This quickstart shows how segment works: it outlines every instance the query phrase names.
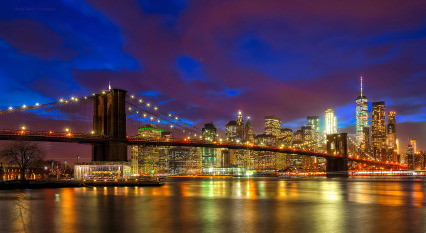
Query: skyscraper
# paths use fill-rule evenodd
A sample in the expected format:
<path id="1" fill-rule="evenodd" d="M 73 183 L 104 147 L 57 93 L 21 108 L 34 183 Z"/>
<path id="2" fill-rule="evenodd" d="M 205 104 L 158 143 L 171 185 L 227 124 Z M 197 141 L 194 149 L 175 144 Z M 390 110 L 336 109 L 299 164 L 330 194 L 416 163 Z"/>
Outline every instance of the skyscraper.
<path id="1" fill-rule="evenodd" d="M 334 110 L 332 109 L 327 109 L 325 113 L 325 135 L 334 134 L 338 133 L 337 132 L 337 119 L 334 113 Z"/>
<path id="2" fill-rule="evenodd" d="M 318 116 L 307 116 L 308 126 L 310 126 L 312 130 L 312 136 L 313 144 L 312 146 L 316 149 L 321 146 L 320 143 L 320 117 Z"/>
<path id="3" fill-rule="evenodd" d="M 362 75 L 361 78 L 361 94 L 356 100 L 356 141 L 359 146 L 363 143 L 363 135 L 364 137 L 363 129 L 368 126 L 368 100 L 366 96 L 363 96 L 362 81 Z"/>
<path id="4" fill-rule="evenodd" d="M 417 151 L 417 146 L 416 139 L 410 139 L 409 142 L 412 146 L 413 150 L 414 155 Z"/>
<path id="5" fill-rule="evenodd" d="M 239 111 L 236 124 L 237 135 L 237 139 L 240 139 L 238 140 L 243 141 L 244 139 L 244 120 L 242 114 L 242 113 L 243 112 Z"/>
<path id="6" fill-rule="evenodd" d="M 216 140 L 216 136 L 217 132 L 216 128 L 212 122 L 210 123 L 205 124 L 204 128 L 202 128 L 202 136 L 203 140 L 211 141 L 215 141 Z"/>
<path id="7" fill-rule="evenodd" d="M 230 121 L 225 127 L 225 136 L 227 141 L 236 141 L 237 137 L 237 122 L 235 121 Z"/>
<path id="8" fill-rule="evenodd" d="M 387 132 L 387 143 L 388 149 L 395 150 L 396 150 L 396 122 L 395 111 L 389 111 L 388 113 Z"/>
<path id="9" fill-rule="evenodd" d="M 251 143 L 254 143 L 254 141 L 253 129 L 250 119 L 250 117 L 248 117 L 247 120 L 245 127 L 245 136 L 244 140 Z"/>
<path id="10" fill-rule="evenodd" d="M 277 138 L 279 137 L 281 128 L 281 119 L 275 116 L 265 116 L 265 135 L 271 135 Z"/>
<path id="11" fill-rule="evenodd" d="M 386 139 L 385 120 L 385 104 L 384 100 L 379 102 L 373 102 L 372 105 L 372 147 L 376 149 L 381 149 L 385 148 Z"/>
<path id="12" fill-rule="evenodd" d="M 157 172 L 160 170 L 160 151 L 158 147 L 152 146 L 142 146 L 138 145 L 131 147 L 132 155 L 132 166 L 133 174 L 148 174 L 152 172 L 152 171 Z M 150 139 L 157 139 L 161 138 L 161 136 L 164 130 L 156 128 L 152 125 L 146 125 L 143 127 L 138 129 L 138 133 L 137 138 Z"/>
<path id="13" fill-rule="evenodd" d="M 205 168 L 216 167 L 217 158 L 216 157 L 216 148 L 211 148 L 203 147 L 202 150 L 202 168 Z M 210 141 L 215 141 L 216 139 L 216 132 L 217 132 L 216 128 L 213 123 L 207 123 L 202 130 L 202 136 L 203 140 Z"/>

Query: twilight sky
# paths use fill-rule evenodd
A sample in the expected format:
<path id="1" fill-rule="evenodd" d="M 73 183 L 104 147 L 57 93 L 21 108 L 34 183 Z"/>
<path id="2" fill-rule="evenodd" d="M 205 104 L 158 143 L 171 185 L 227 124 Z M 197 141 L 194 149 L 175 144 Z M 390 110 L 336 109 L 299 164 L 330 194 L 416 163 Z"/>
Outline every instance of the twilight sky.
<path id="1" fill-rule="evenodd" d="M 297 128 L 304 124 L 308 115 L 323 116 L 326 108 L 335 108 L 341 132 L 354 133 L 355 115 L 355 100 L 359 93 L 359 76 L 364 75 L 364 93 L 370 101 L 386 101 L 386 111 L 393 110 L 397 112 L 397 135 L 404 150 L 410 136 L 418 139 L 418 148 L 426 151 L 426 0 L 367 0 L 349 1 L 329 0 L 287 1 L 265 0 L 138 0 L 119 1 L 109 0 L 1 0 L 0 8 L 0 107 L 53 102 L 60 98 L 87 95 L 107 88 L 109 80 L 114 88 L 121 88 L 155 102 L 165 111 L 173 112 L 199 126 L 212 120 L 219 128 L 235 117 L 238 109 L 251 116 L 255 133 L 263 132 L 263 116 L 276 115 L 282 119 L 283 127 Z"/>

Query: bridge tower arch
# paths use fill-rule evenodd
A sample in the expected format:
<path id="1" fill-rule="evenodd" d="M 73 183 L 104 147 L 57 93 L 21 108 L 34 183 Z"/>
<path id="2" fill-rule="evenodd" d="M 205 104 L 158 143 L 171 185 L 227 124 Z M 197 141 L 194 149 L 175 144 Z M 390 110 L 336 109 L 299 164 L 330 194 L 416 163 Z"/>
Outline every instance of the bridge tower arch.
<path id="1" fill-rule="evenodd" d="M 110 142 L 95 144 L 92 147 L 92 161 L 127 161 L 126 127 L 126 121 L 125 100 L 127 91 L 120 89 L 110 89 L 110 90 L 94 96 L 94 107 L 93 126 L 94 134 L 110 138 Z"/>
<path id="2" fill-rule="evenodd" d="M 343 133 L 339 134 L 331 134 L 327 135 L 327 153 L 331 155 L 340 155 L 343 157 L 327 157 L 326 170 L 327 171 L 326 175 L 328 178 L 337 177 L 348 177 L 348 161 L 347 138 L 347 133 Z"/>

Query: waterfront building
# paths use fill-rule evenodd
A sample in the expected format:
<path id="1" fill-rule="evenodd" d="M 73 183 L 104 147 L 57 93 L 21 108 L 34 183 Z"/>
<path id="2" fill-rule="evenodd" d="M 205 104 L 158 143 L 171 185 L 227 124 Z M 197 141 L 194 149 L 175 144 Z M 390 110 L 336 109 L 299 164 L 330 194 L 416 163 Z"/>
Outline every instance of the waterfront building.
<path id="1" fill-rule="evenodd" d="M 385 160 L 383 152 L 386 148 L 386 144 L 385 111 L 385 104 L 384 100 L 379 102 L 373 102 L 372 105 L 372 135 L 371 135 L 373 154 L 375 159 L 379 159 L 383 161 Z"/>
<path id="2" fill-rule="evenodd" d="M 358 145 L 361 145 L 364 141 L 363 136 L 364 138 L 364 128 L 368 126 L 368 100 L 366 96 L 363 96 L 362 77 L 361 75 L 361 94 L 356 100 L 356 141 Z"/>
<path id="3" fill-rule="evenodd" d="M 202 167 L 205 168 L 216 167 L 217 163 L 217 153 L 216 155 L 217 149 L 215 148 L 202 147 Z M 207 123 L 202 130 L 202 136 L 203 140 L 208 141 L 216 141 L 217 131 L 217 130 L 213 123 Z"/>
<path id="4" fill-rule="evenodd" d="M 132 174 L 136 175 L 141 174 L 149 174 L 159 172 L 161 167 L 160 164 L 160 149 L 155 146 L 144 146 L 139 145 L 131 147 L 132 159 Z M 146 125 L 143 127 L 138 129 L 138 133 L 137 138 L 148 139 L 160 139 L 164 130 L 157 128 L 152 125 Z"/>
<path id="5" fill-rule="evenodd" d="M 170 174 L 200 174 L 202 165 L 200 159 L 199 153 L 200 148 L 179 147 L 175 147 L 170 149 L 170 155 L 169 166 L 168 164 Z"/>
<path id="6" fill-rule="evenodd" d="M 235 121 L 230 121 L 225 127 L 225 137 L 227 141 L 235 142 L 237 138 L 237 122 Z"/>
<path id="7" fill-rule="evenodd" d="M 279 137 L 281 128 L 281 121 L 279 117 L 273 116 L 265 116 L 265 135 L 271 135 L 277 138 Z"/>
<path id="8" fill-rule="evenodd" d="M 337 119 L 334 112 L 334 109 L 327 109 L 325 112 L 325 135 L 334 134 L 338 133 L 337 132 Z"/>
<path id="9" fill-rule="evenodd" d="M 248 117 L 247 120 L 245 127 L 245 135 L 244 140 L 247 142 L 254 143 L 254 138 L 253 129 L 250 119 L 250 117 Z"/>
<path id="10" fill-rule="evenodd" d="M 245 137 L 244 130 L 244 121 L 241 110 L 239 111 L 236 123 L 236 130 L 237 138 L 240 142 L 244 141 L 244 135 Z"/>

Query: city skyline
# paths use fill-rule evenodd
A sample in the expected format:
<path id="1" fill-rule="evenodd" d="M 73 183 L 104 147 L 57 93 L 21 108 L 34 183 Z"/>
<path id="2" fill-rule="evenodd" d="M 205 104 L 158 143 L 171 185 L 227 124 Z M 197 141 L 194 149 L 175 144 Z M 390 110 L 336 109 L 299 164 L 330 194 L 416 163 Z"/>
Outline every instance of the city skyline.
<path id="1" fill-rule="evenodd" d="M 52 102 L 60 98 L 88 95 L 107 88 L 110 81 L 113 88 L 122 88 L 151 100 L 167 111 L 171 111 L 200 127 L 205 123 L 213 121 L 217 126 L 224 126 L 240 110 L 251 117 L 254 133 L 263 132 L 263 116 L 274 115 L 280 117 L 284 127 L 296 129 L 306 124 L 306 116 L 323 116 L 326 109 L 335 108 L 339 131 L 355 134 L 355 99 L 359 94 L 359 76 L 364 76 L 363 87 L 369 102 L 386 101 L 386 110 L 395 111 L 398 128 L 397 136 L 403 154 L 408 143 L 408 137 L 416 138 L 419 150 L 425 150 L 426 113 L 425 104 L 426 96 L 422 88 L 425 84 L 424 47 L 426 35 L 423 26 L 426 22 L 423 12 L 426 3 L 416 1 L 404 4 L 404 9 L 399 9 L 398 4 L 362 2 L 357 5 L 330 3 L 334 10 L 321 8 L 315 1 L 305 3 L 307 7 L 294 3 L 281 3 L 245 1 L 220 2 L 201 4 L 191 1 L 172 1 L 165 5 L 126 2 L 116 5 L 100 1 L 74 3 L 58 1 L 2 1 L 0 12 L 0 45 L 3 64 L 0 74 L 5 83 L 1 87 L 0 98 L 1 108 Z M 215 11 L 224 4 L 231 10 L 227 12 Z M 316 23 L 311 20 L 320 16 L 325 23 Z M 342 29 L 340 22 L 351 25 Z M 128 17 L 116 12 L 128 12 Z M 381 11 L 374 10 L 380 5 Z M 149 37 L 144 36 L 149 30 Z"/>

